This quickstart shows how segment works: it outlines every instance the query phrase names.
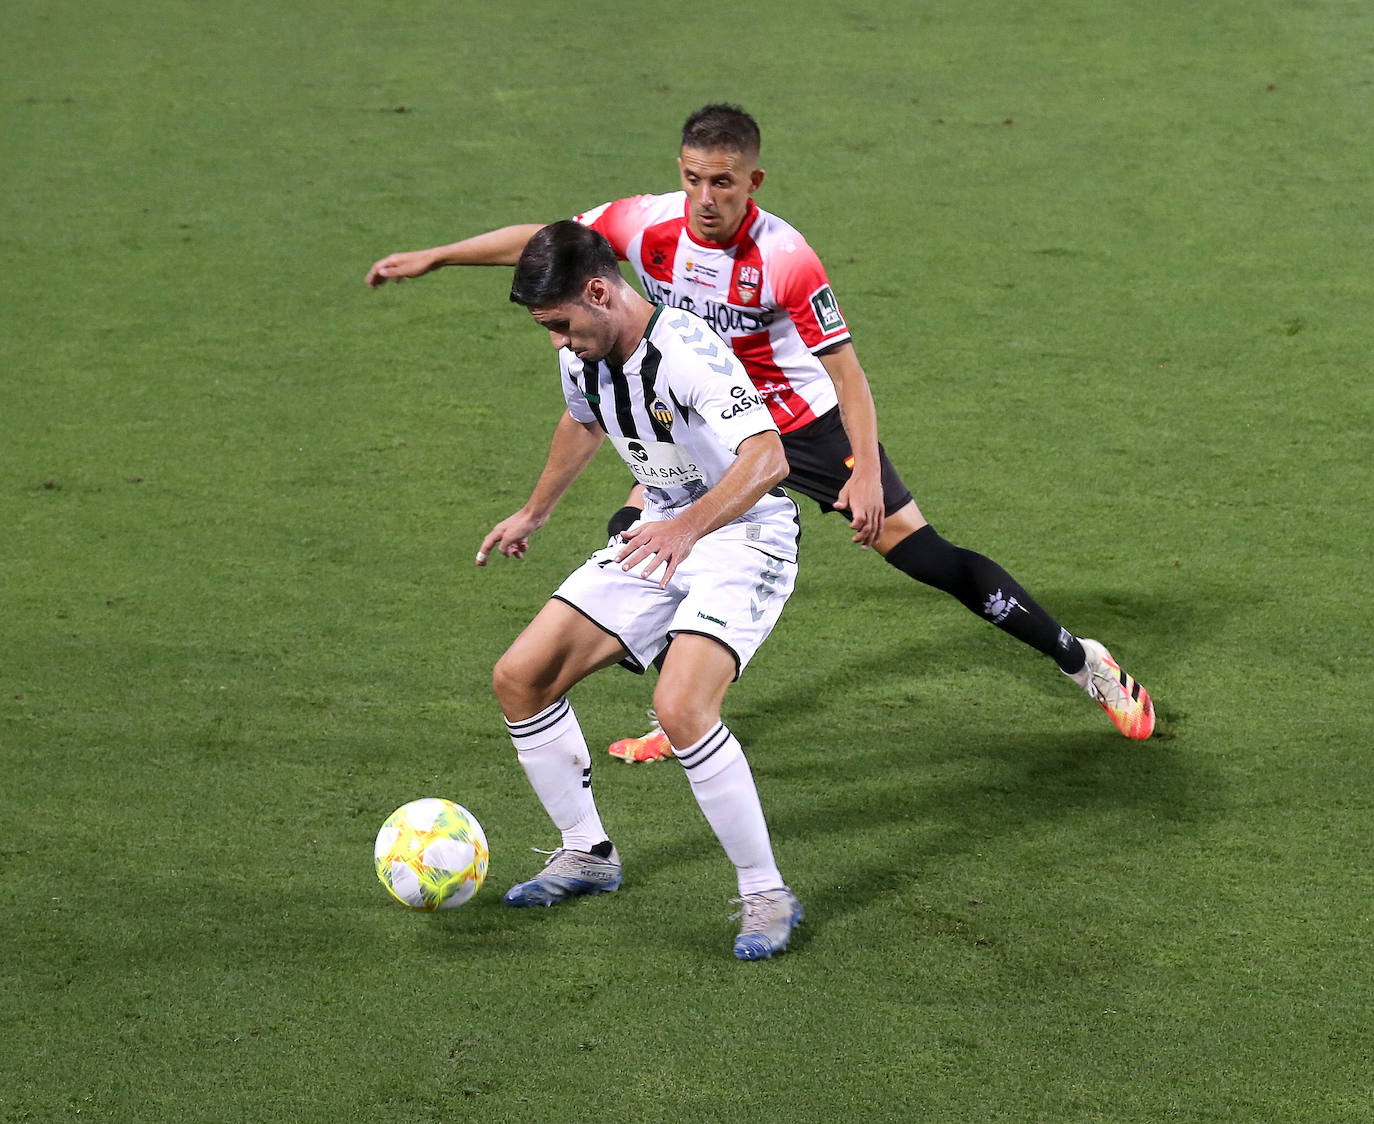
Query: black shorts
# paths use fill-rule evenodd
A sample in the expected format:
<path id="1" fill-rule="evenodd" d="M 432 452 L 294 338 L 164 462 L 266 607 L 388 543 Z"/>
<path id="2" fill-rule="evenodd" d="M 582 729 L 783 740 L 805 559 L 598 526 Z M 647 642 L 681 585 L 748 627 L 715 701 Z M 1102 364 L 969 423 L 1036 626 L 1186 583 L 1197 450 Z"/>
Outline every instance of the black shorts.
<path id="1" fill-rule="evenodd" d="M 841 490 L 850 479 L 851 469 L 845 462 L 852 456 L 852 448 L 842 426 L 839 409 L 835 408 L 798 430 L 781 436 L 790 469 L 789 475 L 783 482 L 783 486 L 815 500 L 823 511 L 832 511 Z M 880 472 L 886 516 L 890 516 L 912 501 L 913 497 L 879 443 Z"/>

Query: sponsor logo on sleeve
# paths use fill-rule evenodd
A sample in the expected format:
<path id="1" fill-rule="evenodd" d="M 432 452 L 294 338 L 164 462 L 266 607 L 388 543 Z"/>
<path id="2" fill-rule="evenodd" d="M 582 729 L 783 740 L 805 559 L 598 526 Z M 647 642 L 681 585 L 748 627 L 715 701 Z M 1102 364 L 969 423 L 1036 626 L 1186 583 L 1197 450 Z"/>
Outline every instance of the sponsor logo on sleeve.
<path id="1" fill-rule="evenodd" d="M 844 329 L 846 325 L 839 308 L 838 303 L 829 285 L 825 285 L 812 294 L 810 301 L 814 314 L 823 334 L 829 334 Z"/>
<path id="2" fill-rule="evenodd" d="M 721 419 L 727 421 L 756 409 L 762 408 L 764 404 L 761 397 L 756 391 L 748 390 L 740 386 L 733 386 L 730 391 L 731 396 L 734 400 L 731 404 L 721 411 Z"/>

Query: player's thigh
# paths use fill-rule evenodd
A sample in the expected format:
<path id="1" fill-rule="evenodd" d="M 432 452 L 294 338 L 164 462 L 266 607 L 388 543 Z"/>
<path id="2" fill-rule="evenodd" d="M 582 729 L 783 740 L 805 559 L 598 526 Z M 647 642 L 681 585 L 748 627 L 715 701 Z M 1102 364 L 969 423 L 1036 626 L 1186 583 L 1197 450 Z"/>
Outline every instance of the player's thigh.
<path id="1" fill-rule="evenodd" d="M 783 482 L 785 487 L 815 500 L 823 512 L 833 511 L 840 492 L 849 481 L 852 470 L 852 447 L 839 419 L 838 410 L 833 412 L 782 438 L 790 469 L 789 475 Z M 885 514 L 890 517 L 913 501 L 912 495 L 880 443 L 878 453 Z"/>
<path id="2" fill-rule="evenodd" d="M 884 556 L 896 545 L 926 525 L 926 521 L 914 500 L 887 516 L 879 536 L 873 547 L 879 554 Z"/>
<path id="3" fill-rule="evenodd" d="M 736 676 L 736 655 L 713 637 L 692 633 L 683 633 L 675 636 L 663 661 L 654 695 L 654 702 L 657 718 L 674 745 L 687 746 L 699 741 L 718 723 L 725 693 Z"/>
<path id="4" fill-rule="evenodd" d="M 684 588 L 675 579 L 666 590 L 660 588 L 657 581 L 644 579 L 637 569 L 626 571 L 614 559 L 625 544 L 617 538 L 607 547 L 597 551 L 565 580 L 554 593 L 555 599 L 573 608 L 596 627 L 612 637 L 626 654 L 625 665 L 642 673 L 659 657 L 667 643 L 670 622 L 684 595 Z"/>
<path id="5" fill-rule="evenodd" d="M 626 653 L 619 641 L 568 604 L 551 598 L 499 659 L 493 674 L 494 688 L 509 718 L 524 718 L 529 714 L 511 713 L 510 705 L 517 710 L 532 708 L 531 714 L 554 701 L 583 678 L 622 659 Z"/>
<path id="6" fill-rule="evenodd" d="M 686 595 L 676 609 L 669 628 L 674 644 L 685 635 L 701 635 L 715 639 L 733 658 L 736 679 L 773 630 L 796 584 L 797 564 L 760 550 L 748 538 L 748 526 L 732 524 L 707 536 L 696 545 L 675 576 L 687 586 Z"/>

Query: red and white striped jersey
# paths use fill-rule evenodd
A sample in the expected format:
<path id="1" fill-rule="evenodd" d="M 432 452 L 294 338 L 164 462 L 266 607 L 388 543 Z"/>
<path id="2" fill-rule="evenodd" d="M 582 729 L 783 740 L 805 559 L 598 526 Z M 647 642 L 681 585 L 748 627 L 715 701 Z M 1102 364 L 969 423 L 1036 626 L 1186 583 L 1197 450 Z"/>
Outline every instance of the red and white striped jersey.
<path id="1" fill-rule="evenodd" d="M 610 202 L 577 216 L 577 220 L 603 234 L 621 259 L 631 263 L 649 300 L 694 312 L 731 345 L 782 433 L 794 432 L 837 406 L 836 388 L 815 353 L 850 339 L 850 333 L 819 258 L 796 229 L 750 201 L 739 231 L 727 245 L 698 241 L 687 224 L 687 195 L 682 191 L 661 195 L 640 195 Z"/>

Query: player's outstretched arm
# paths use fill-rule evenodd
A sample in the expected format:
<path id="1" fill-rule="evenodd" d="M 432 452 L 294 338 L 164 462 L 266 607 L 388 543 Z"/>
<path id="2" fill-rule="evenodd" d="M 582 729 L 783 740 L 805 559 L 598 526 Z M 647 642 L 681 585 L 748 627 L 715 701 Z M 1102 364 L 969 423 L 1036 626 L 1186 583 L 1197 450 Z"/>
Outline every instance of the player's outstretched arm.
<path id="1" fill-rule="evenodd" d="M 399 282 L 407 278 L 418 277 L 441 267 L 459 265 L 515 265 L 530 236 L 541 228 L 541 224 L 525 224 L 505 227 L 447 245 L 424 250 L 393 253 L 375 262 L 366 275 L 366 283 L 375 289 L 389 280 Z"/>
<path id="2" fill-rule="evenodd" d="M 855 532 L 852 541 L 866 548 L 874 546 L 882 530 L 884 519 L 884 505 L 878 447 L 876 411 L 868 381 L 852 345 L 847 343 L 819 357 L 835 385 L 843 425 L 855 459 L 850 478 L 840 492 L 834 507 L 851 512 L 850 526 Z"/>
<path id="3" fill-rule="evenodd" d="M 493 549 L 511 558 L 521 559 L 527 549 L 529 535 L 545 524 L 562 496 L 590 462 L 604 440 L 605 433 L 597 424 L 578 422 L 566 409 L 555 429 L 546 464 L 529 498 L 522 508 L 494 526 L 484 539 L 475 558 L 477 566 L 485 566 Z"/>
<path id="4" fill-rule="evenodd" d="M 666 587 L 674 572 L 701 538 L 745 513 L 769 490 L 781 482 L 788 474 L 788 466 L 780 437 L 775 430 L 767 430 L 745 439 L 738 448 L 735 461 L 714 486 L 674 519 L 644 523 L 622 535 L 627 544 L 616 557 L 626 571 L 641 562 L 646 562 L 642 575 L 648 577 L 662 566 L 667 566 L 659 582 L 661 588 Z"/>

